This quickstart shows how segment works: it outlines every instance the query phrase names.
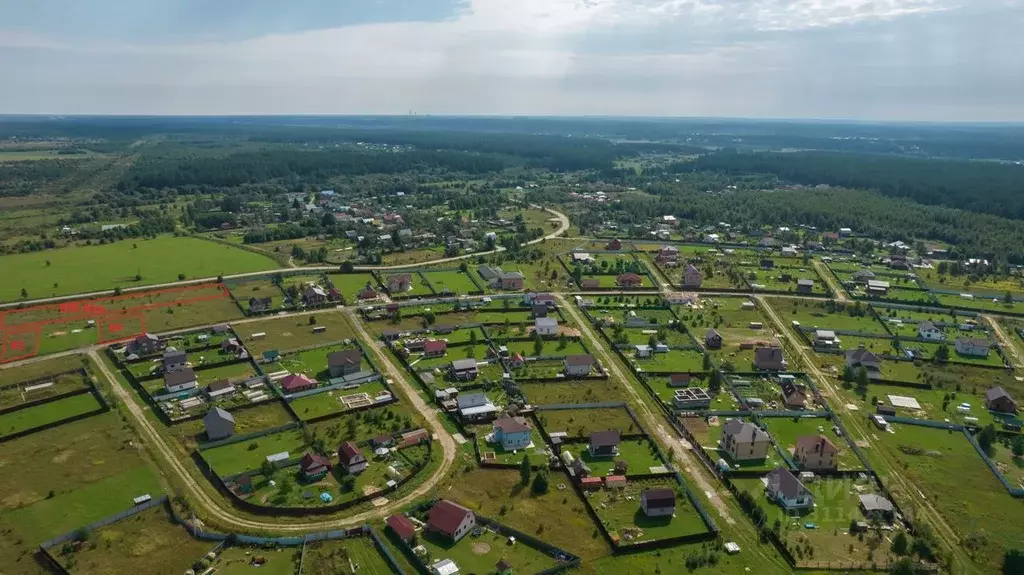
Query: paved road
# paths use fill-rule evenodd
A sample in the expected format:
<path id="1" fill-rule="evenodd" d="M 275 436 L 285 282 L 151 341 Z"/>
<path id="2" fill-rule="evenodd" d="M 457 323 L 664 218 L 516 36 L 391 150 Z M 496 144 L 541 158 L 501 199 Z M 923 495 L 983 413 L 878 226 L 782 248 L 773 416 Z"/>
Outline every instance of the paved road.
<path id="1" fill-rule="evenodd" d="M 435 437 L 434 447 L 440 446 L 443 451 L 443 462 L 428 479 L 399 499 L 390 500 L 386 505 L 342 518 L 296 523 L 279 524 L 272 519 L 253 519 L 241 516 L 221 499 L 211 497 L 176 456 L 174 450 L 154 427 L 139 404 L 134 393 L 121 385 L 94 349 L 89 352 L 108 381 L 113 391 L 128 410 L 141 437 L 178 478 L 186 489 L 191 500 L 199 506 L 202 512 L 216 519 L 221 527 L 234 527 L 246 530 L 268 530 L 277 533 L 290 533 L 320 531 L 363 524 L 370 520 L 380 518 L 405 508 L 412 502 L 428 494 L 440 481 L 451 468 L 457 452 L 457 445 L 440 423 L 434 410 L 426 405 L 406 379 L 405 373 L 397 369 L 375 344 L 375 342 L 357 322 L 356 326 L 368 349 L 373 349 L 379 360 L 407 400 L 423 414 Z"/>
<path id="2" fill-rule="evenodd" d="M 672 448 L 676 460 L 686 472 L 688 476 L 707 497 L 721 517 L 730 525 L 735 523 L 727 506 L 718 494 L 718 491 L 704 475 L 703 467 L 690 452 L 693 447 L 677 435 L 674 430 L 670 431 L 663 422 L 663 414 L 656 414 L 649 406 L 647 402 L 630 382 L 614 356 L 606 350 L 604 343 L 594 332 L 590 324 L 574 306 L 568 302 L 562 294 L 558 294 L 560 308 L 580 329 L 600 359 L 603 366 L 619 379 L 631 396 L 636 407 L 648 430 L 657 435 L 663 444 Z"/>

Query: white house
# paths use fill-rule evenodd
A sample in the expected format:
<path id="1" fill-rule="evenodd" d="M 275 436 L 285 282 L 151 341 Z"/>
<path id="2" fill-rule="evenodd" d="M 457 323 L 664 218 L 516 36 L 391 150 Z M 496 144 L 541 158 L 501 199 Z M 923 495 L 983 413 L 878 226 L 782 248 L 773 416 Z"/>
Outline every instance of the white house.
<path id="1" fill-rule="evenodd" d="M 766 491 L 769 498 L 787 510 L 811 508 L 814 504 L 813 494 L 789 471 L 781 467 L 777 467 L 765 477 Z"/>
<path id="2" fill-rule="evenodd" d="M 552 317 L 539 317 L 535 319 L 535 332 L 542 336 L 552 336 L 557 334 L 558 328 L 558 323 L 556 319 Z"/>
<path id="3" fill-rule="evenodd" d="M 945 340 L 945 335 L 933 322 L 925 321 L 918 324 L 918 334 L 921 339 L 933 341 L 940 341 Z"/>
<path id="4" fill-rule="evenodd" d="M 180 370 L 168 373 L 164 375 L 165 387 L 168 393 L 175 393 L 197 388 L 197 381 L 194 371 L 190 368 L 186 368 Z"/>

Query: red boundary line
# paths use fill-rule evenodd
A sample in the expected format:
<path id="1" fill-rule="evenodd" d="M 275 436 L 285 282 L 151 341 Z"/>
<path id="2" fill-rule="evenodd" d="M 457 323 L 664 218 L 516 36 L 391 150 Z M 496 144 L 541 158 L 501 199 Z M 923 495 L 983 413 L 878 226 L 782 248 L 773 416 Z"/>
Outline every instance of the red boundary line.
<path id="1" fill-rule="evenodd" d="M 30 358 L 38 355 L 39 346 L 41 342 L 42 328 L 40 327 L 33 330 L 25 330 L 17 332 L 5 332 L 0 343 L 0 363 L 6 363 Z M 10 341 L 11 336 L 18 335 L 34 330 L 36 336 L 35 347 L 33 352 L 18 356 L 10 357 L 7 356 L 8 345 Z"/>
<path id="2" fill-rule="evenodd" d="M 108 339 L 104 339 L 103 335 L 105 324 L 109 323 L 110 317 L 104 317 L 97 321 L 98 344 L 104 344 L 120 342 L 130 340 L 145 333 L 145 322 L 143 314 L 118 314 L 124 319 L 138 319 L 140 328 L 137 333 L 133 332 L 131 335 L 127 335 L 114 337 Z"/>

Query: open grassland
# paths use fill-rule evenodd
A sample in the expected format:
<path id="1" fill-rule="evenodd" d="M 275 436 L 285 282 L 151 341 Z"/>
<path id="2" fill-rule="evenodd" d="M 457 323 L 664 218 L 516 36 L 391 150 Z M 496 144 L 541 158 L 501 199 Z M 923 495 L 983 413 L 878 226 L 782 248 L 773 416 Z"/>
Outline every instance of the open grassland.
<path id="1" fill-rule="evenodd" d="M 219 475 L 226 476 L 246 471 L 258 469 L 268 456 L 288 451 L 289 458 L 300 457 L 307 447 L 300 431 L 296 429 L 291 429 L 283 432 L 213 448 L 202 452 L 202 456 Z"/>
<path id="2" fill-rule="evenodd" d="M 248 323 L 243 326 L 239 326 L 236 330 L 246 347 L 254 357 L 259 357 L 264 351 L 273 350 L 283 351 L 313 345 L 354 338 L 354 331 L 344 314 L 336 311 L 323 311 L 315 314 L 316 324 L 310 324 L 309 316 L 283 317 Z M 325 333 L 313 333 L 313 327 L 327 327 Z M 252 334 L 265 333 L 263 337 L 254 338 Z"/>
<path id="3" fill-rule="evenodd" d="M 256 571 L 261 575 L 295 575 L 299 564 L 300 548 L 296 547 L 281 547 L 270 549 L 255 547 L 230 546 L 223 549 L 211 566 L 215 568 L 216 575 L 248 575 Z M 260 558 L 265 561 L 257 566 L 252 563 L 255 558 Z"/>
<path id="4" fill-rule="evenodd" d="M 42 361 L 12 367 L 0 368 L 0 386 L 15 384 L 30 380 L 47 377 L 62 372 L 83 368 L 84 356 L 65 356 L 57 358 L 53 358 Z"/>
<path id="5" fill-rule="evenodd" d="M 20 432 L 37 427 L 49 424 L 99 409 L 101 405 L 92 393 L 86 393 L 0 415 L 0 437 Z"/>
<path id="6" fill-rule="evenodd" d="M 71 573 L 87 575 L 118 575 L 126 573 L 149 573 L 155 575 L 175 575 L 183 572 L 213 547 L 211 543 L 193 539 L 183 527 L 173 522 L 164 507 L 156 507 L 97 530 L 90 535 L 90 540 L 78 550 L 65 553 L 60 549 L 52 550 L 59 560 Z"/>
<path id="7" fill-rule="evenodd" d="M 610 383 L 610 380 L 596 380 L 569 380 L 562 382 L 524 383 L 520 382 L 519 386 L 529 403 L 535 405 L 571 403 L 590 403 L 608 401 L 623 401 L 625 397 L 620 386 Z"/>
<path id="8" fill-rule="evenodd" d="M 13 567 L 31 562 L 30 556 L 40 542 L 129 508 L 133 497 L 146 493 L 156 496 L 163 491 L 156 476 L 151 470 L 139 445 L 132 442 L 130 432 L 115 413 L 107 413 L 30 435 L 4 444 L 0 452 L 0 530 L 5 533 L 5 544 L 0 546 L 0 564 L 16 573 L 36 573 L 30 569 Z"/>
<path id="9" fill-rule="evenodd" d="M 130 287 L 178 281 L 178 274 L 184 274 L 186 278 L 199 278 L 265 270 L 277 267 L 274 261 L 266 257 L 223 245 L 192 238 L 166 236 L 148 240 L 127 240 L 106 245 L 65 248 L 32 253 L 3 256 L 0 261 L 5 272 L 0 279 L 0 301 L 13 301 L 21 298 L 21 290 L 25 289 L 30 298 L 40 298 L 111 289 L 118 287 Z M 136 281 L 136 274 L 141 275 L 141 280 Z"/>
<path id="10" fill-rule="evenodd" d="M 563 431 L 572 437 L 589 437 L 590 433 L 597 431 L 612 430 L 618 430 L 623 434 L 642 433 L 625 408 L 602 408 L 600 409 L 560 410 L 544 411 L 537 415 L 542 425 L 549 434 L 554 432 Z"/>
<path id="11" fill-rule="evenodd" d="M 354 537 L 348 539 L 308 543 L 305 548 L 302 575 L 371 575 L 390 575 L 392 571 L 383 556 L 369 537 Z"/>

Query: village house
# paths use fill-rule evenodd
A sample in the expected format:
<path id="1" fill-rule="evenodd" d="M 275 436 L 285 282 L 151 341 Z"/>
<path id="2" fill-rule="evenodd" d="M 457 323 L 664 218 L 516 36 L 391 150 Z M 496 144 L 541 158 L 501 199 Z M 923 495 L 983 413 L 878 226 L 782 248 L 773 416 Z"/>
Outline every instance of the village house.
<path id="1" fill-rule="evenodd" d="M 131 352 L 139 356 L 151 355 L 163 351 L 166 347 L 166 342 L 161 339 L 158 336 L 148 333 L 135 337 L 130 348 Z"/>
<path id="2" fill-rule="evenodd" d="M 959 337 L 955 340 L 954 345 L 956 352 L 962 355 L 973 357 L 987 357 L 990 352 L 990 343 L 987 339 L 979 338 L 973 338 Z"/>
<path id="3" fill-rule="evenodd" d="M 787 510 L 807 509 L 813 507 L 814 499 L 809 490 L 789 471 L 781 467 L 777 467 L 766 476 L 766 490 L 768 498 Z"/>
<path id="4" fill-rule="evenodd" d="M 541 304 L 535 304 L 531 307 L 531 311 L 534 318 L 546 318 L 548 315 L 548 306 Z"/>
<path id="5" fill-rule="evenodd" d="M 729 419 L 723 427 L 723 432 L 719 444 L 719 449 L 730 456 L 733 461 L 761 460 L 766 458 L 771 445 L 771 440 L 769 435 L 754 424 L 737 419 Z"/>
<path id="6" fill-rule="evenodd" d="M 475 515 L 471 510 L 448 500 L 440 500 L 428 511 L 427 529 L 446 537 L 454 542 L 458 541 L 472 530 L 476 525 Z"/>
<path id="7" fill-rule="evenodd" d="M 865 285 L 867 284 L 869 280 L 874 280 L 876 276 L 874 273 L 868 270 L 859 270 L 854 272 L 851 277 L 853 282 L 858 284 Z"/>
<path id="8" fill-rule="evenodd" d="M 784 357 L 782 348 L 777 347 L 756 347 L 755 350 L 754 364 L 757 370 L 762 371 L 783 371 L 787 368 L 787 363 Z"/>
<path id="9" fill-rule="evenodd" d="M 248 301 L 248 305 L 250 313 L 255 314 L 262 313 L 270 309 L 272 305 L 272 298 L 268 297 L 258 298 L 254 297 L 250 297 Z"/>
<path id="10" fill-rule="evenodd" d="M 475 379 L 478 374 L 477 361 L 471 357 L 466 359 L 455 360 L 450 363 L 449 370 L 451 377 L 460 381 L 466 381 Z"/>
<path id="11" fill-rule="evenodd" d="M 616 251 L 621 249 L 622 245 L 620 239 L 614 238 L 606 244 L 605 249 L 611 251 Z"/>
<path id="12" fill-rule="evenodd" d="M 219 407 L 214 407 L 204 416 L 203 422 L 208 441 L 214 441 L 226 438 L 232 436 L 235 431 L 235 420 L 232 414 Z"/>
<path id="13" fill-rule="evenodd" d="M 618 455 L 618 446 L 621 441 L 620 431 L 616 430 L 590 432 L 588 450 L 592 457 L 613 457 Z"/>
<path id="14" fill-rule="evenodd" d="M 535 319 L 535 333 L 536 333 L 542 336 L 553 336 L 558 334 L 558 323 L 556 319 L 552 317 L 539 317 Z"/>
<path id="15" fill-rule="evenodd" d="M 358 298 L 362 300 L 368 300 L 377 299 L 379 295 L 375 288 L 368 282 L 360 292 L 359 291 Z"/>
<path id="16" fill-rule="evenodd" d="M 415 539 L 416 535 L 415 526 L 409 518 L 403 514 L 394 514 L 386 518 L 386 524 L 399 539 L 409 545 Z"/>
<path id="17" fill-rule="evenodd" d="M 859 508 L 867 519 L 877 519 L 880 521 L 891 521 L 895 515 L 895 508 L 891 501 L 883 497 L 876 494 L 864 494 L 859 496 Z"/>
<path id="18" fill-rule="evenodd" d="M 814 347 L 819 348 L 825 348 L 830 349 L 837 346 L 837 337 L 835 332 L 831 330 L 817 329 L 814 333 Z"/>
<path id="19" fill-rule="evenodd" d="M 641 286 L 644 280 L 637 273 L 622 273 L 616 277 L 616 285 L 623 288 L 635 288 Z"/>
<path id="20" fill-rule="evenodd" d="M 687 373 L 676 373 L 670 375 L 668 385 L 675 388 L 684 387 L 688 387 L 692 379 L 691 375 Z"/>
<path id="21" fill-rule="evenodd" d="M 324 289 L 315 285 L 310 285 L 303 291 L 302 298 L 303 304 L 306 306 L 314 306 L 321 305 L 327 302 L 328 296 Z"/>
<path id="22" fill-rule="evenodd" d="M 531 437 L 532 431 L 528 421 L 522 417 L 503 417 L 496 420 L 493 425 L 493 432 L 492 434 L 493 442 L 500 445 L 504 451 L 511 451 L 528 448 L 532 445 L 532 441 Z"/>
<path id="23" fill-rule="evenodd" d="M 593 257 L 589 253 L 583 252 L 573 252 L 571 255 L 571 259 L 573 264 L 579 264 L 584 265 L 588 264 L 593 261 Z"/>
<path id="24" fill-rule="evenodd" d="M 185 352 L 172 349 L 166 349 L 162 359 L 163 373 L 170 373 L 183 370 L 188 367 L 188 358 Z"/>
<path id="25" fill-rule="evenodd" d="M 720 349 L 723 344 L 723 339 L 720 333 L 713 328 L 709 328 L 705 335 L 704 339 L 705 347 L 709 349 Z"/>
<path id="26" fill-rule="evenodd" d="M 328 367 L 331 378 L 343 377 L 357 373 L 361 371 L 362 361 L 362 355 L 360 349 L 346 349 L 328 354 Z"/>
<path id="27" fill-rule="evenodd" d="M 290 394 L 313 389 L 318 386 L 318 382 L 310 378 L 303 374 L 291 374 L 280 380 L 280 387 L 285 394 Z"/>
<path id="28" fill-rule="evenodd" d="M 680 251 L 678 247 L 670 245 L 664 245 L 659 248 L 658 254 L 656 258 L 659 263 L 672 261 L 676 261 L 679 257 Z"/>
<path id="29" fill-rule="evenodd" d="M 386 285 L 389 293 L 393 294 L 406 292 L 412 290 L 412 278 L 411 274 L 398 274 L 389 276 Z"/>
<path id="30" fill-rule="evenodd" d="M 207 387 L 207 392 L 211 400 L 221 397 L 228 396 L 235 393 L 236 389 L 228 379 L 221 378 L 212 382 Z"/>
<path id="31" fill-rule="evenodd" d="M 302 458 L 299 465 L 300 474 L 305 481 L 310 482 L 317 481 L 325 477 L 332 467 L 332 463 L 328 458 L 316 453 L 306 453 Z"/>
<path id="32" fill-rule="evenodd" d="M 1001 385 L 987 390 L 986 395 L 986 409 L 994 412 L 1003 413 L 1016 413 L 1018 410 L 1018 404 L 1006 390 Z"/>
<path id="33" fill-rule="evenodd" d="M 800 293 L 809 294 L 813 292 L 814 286 L 814 281 L 810 279 L 798 279 L 796 293 Z"/>
<path id="34" fill-rule="evenodd" d="M 649 345 L 643 344 L 633 346 L 635 350 L 634 352 L 635 358 L 649 358 L 653 351 Z"/>
<path id="35" fill-rule="evenodd" d="M 855 374 L 861 369 L 865 369 L 870 380 L 880 380 L 884 378 L 881 369 L 881 361 L 879 357 L 867 349 L 861 344 L 857 349 L 845 351 L 845 365 L 853 370 Z"/>
<path id="36" fill-rule="evenodd" d="M 682 278 L 683 282 L 683 287 L 695 289 L 696 288 L 700 288 L 702 280 L 702 274 L 694 265 L 688 264 L 684 269 Z"/>
<path id="37" fill-rule="evenodd" d="M 365 457 L 353 442 L 349 441 L 341 444 L 338 451 L 340 465 L 344 468 L 347 473 L 353 475 L 358 474 L 365 470 L 368 466 L 368 462 Z"/>
<path id="38" fill-rule="evenodd" d="M 457 403 L 459 414 L 463 422 L 486 422 L 494 419 L 497 413 L 497 408 L 483 392 L 478 392 L 458 396 Z"/>
<path id="39" fill-rule="evenodd" d="M 648 488 L 643 491 L 641 495 L 641 507 L 645 515 L 649 517 L 673 516 L 676 504 L 674 490 L 666 488 Z"/>
<path id="40" fill-rule="evenodd" d="M 804 469 L 813 471 L 826 470 L 834 470 L 838 468 L 838 448 L 825 435 L 808 435 L 797 438 L 795 443 L 794 460 Z"/>
<path id="41" fill-rule="evenodd" d="M 706 409 L 710 408 L 711 398 L 707 391 L 698 387 L 687 387 L 682 389 L 678 389 L 674 392 L 673 401 L 673 405 L 679 409 Z"/>
<path id="42" fill-rule="evenodd" d="M 168 393 L 176 393 L 197 388 L 197 381 L 194 371 L 190 368 L 185 368 L 180 370 L 171 372 L 164 375 L 164 380 L 165 388 Z"/>
<path id="43" fill-rule="evenodd" d="M 519 271 L 502 271 L 499 277 L 499 288 L 506 290 L 519 290 L 523 289 L 523 283 L 525 279 L 525 275 Z"/>
<path id="44" fill-rule="evenodd" d="M 782 391 L 783 401 L 787 408 L 794 409 L 801 409 L 806 407 L 808 396 L 806 385 L 801 384 L 797 384 L 793 378 L 786 378 L 780 380 L 781 387 Z"/>
<path id="45" fill-rule="evenodd" d="M 925 321 L 918 324 L 918 337 L 925 340 L 934 341 L 942 341 L 946 339 L 946 337 L 942 330 L 937 327 L 932 321 Z"/>
<path id="46" fill-rule="evenodd" d="M 563 361 L 565 374 L 571 376 L 580 377 L 589 375 L 591 369 L 595 362 L 594 356 L 588 354 L 568 355 Z"/>
<path id="47" fill-rule="evenodd" d="M 530 306 L 537 305 L 544 305 L 550 308 L 556 307 L 556 301 L 554 295 L 549 293 L 528 292 L 523 295 L 523 303 Z"/>
<path id="48" fill-rule="evenodd" d="M 447 346 L 447 342 L 443 340 L 429 340 L 424 343 L 423 348 L 423 356 L 426 358 L 431 358 L 442 357 L 446 354 Z"/>
<path id="49" fill-rule="evenodd" d="M 880 280 L 868 280 L 866 283 L 866 288 L 868 295 L 879 296 L 886 296 L 890 287 L 889 282 Z"/>

